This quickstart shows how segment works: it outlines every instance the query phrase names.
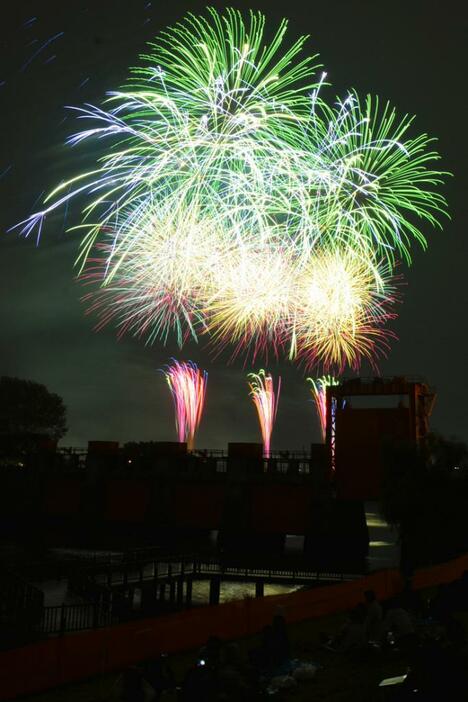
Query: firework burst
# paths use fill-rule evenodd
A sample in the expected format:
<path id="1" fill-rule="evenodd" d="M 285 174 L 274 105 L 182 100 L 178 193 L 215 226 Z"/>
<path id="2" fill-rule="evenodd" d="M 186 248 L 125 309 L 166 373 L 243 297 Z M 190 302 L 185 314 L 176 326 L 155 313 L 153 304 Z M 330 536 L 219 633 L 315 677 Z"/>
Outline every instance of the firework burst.
<path id="1" fill-rule="evenodd" d="M 294 310 L 294 323 L 288 339 L 293 358 L 297 349 L 307 368 L 319 362 L 326 368 L 335 367 L 341 372 L 346 364 L 356 370 L 364 357 L 373 365 L 378 357 L 387 351 L 389 339 L 394 335 L 384 326 L 395 317 L 394 307 L 400 298 L 398 287 L 399 279 L 391 274 L 388 264 L 374 262 L 369 258 L 363 258 L 354 251 L 324 250 L 311 258 L 307 265 L 299 272 L 296 282 L 296 302 Z"/>
<path id="2" fill-rule="evenodd" d="M 438 191 L 443 174 L 432 165 L 439 158 L 428 135 L 409 136 L 412 118 L 398 118 L 393 107 L 372 97 L 363 100 L 353 91 L 330 107 L 322 97 L 326 74 L 318 74 L 316 57 L 304 53 L 305 36 L 285 46 L 286 21 L 281 22 L 271 41 L 266 40 L 265 17 L 257 11 L 244 18 L 238 11 L 209 9 L 206 16 L 192 16 L 159 34 L 122 90 L 111 93 L 101 108 L 90 105 L 74 110 L 88 126 L 68 139 L 72 145 L 95 141 L 103 148 L 94 168 L 63 183 L 46 197 L 43 208 L 19 225 L 26 236 L 35 230 L 40 236 L 46 218 L 75 199 L 86 199 L 78 229 L 83 235 L 77 264 L 86 281 L 99 288 L 88 299 L 89 308 L 99 315 L 99 328 L 112 320 L 121 332 L 137 335 L 152 343 L 174 334 L 179 345 L 206 333 L 219 349 L 232 344 L 236 353 L 251 350 L 254 356 L 269 349 L 329 367 L 357 366 L 363 357 L 372 361 L 386 348 L 391 335 L 384 330 L 393 300 L 391 274 L 400 257 L 410 264 L 413 241 L 426 246 L 423 223 L 438 227 L 447 205 Z"/>
<path id="3" fill-rule="evenodd" d="M 206 308 L 206 314 L 208 329 L 214 344 L 223 347 L 227 339 L 234 348 L 234 355 L 251 350 L 254 361 L 258 354 L 266 356 L 270 348 L 277 354 L 283 342 L 287 321 L 290 316 L 294 290 L 293 267 L 289 260 L 287 251 L 276 251 L 270 247 L 264 247 L 263 250 L 241 251 L 229 257 L 218 270 L 216 288 Z"/>

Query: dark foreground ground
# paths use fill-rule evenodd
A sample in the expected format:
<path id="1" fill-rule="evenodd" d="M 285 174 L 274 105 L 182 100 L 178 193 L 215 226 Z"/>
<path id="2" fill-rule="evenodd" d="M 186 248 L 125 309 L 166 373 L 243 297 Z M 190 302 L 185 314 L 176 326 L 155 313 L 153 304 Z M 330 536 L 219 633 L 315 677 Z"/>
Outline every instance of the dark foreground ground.
<path id="1" fill-rule="evenodd" d="M 293 689 L 270 696 L 271 700 L 298 702 L 320 701 L 337 702 L 376 702 L 384 699 L 378 688 L 379 682 L 384 678 L 401 675 L 407 671 L 408 657 L 398 650 L 378 651 L 349 654 L 338 654 L 323 649 L 319 643 L 320 632 L 335 634 L 346 620 L 346 613 L 321 618 L 290 625 L 288 629 L 293 657 L 320 664 L 320 668 L 312 680 L 301 682 Z M 121 699 L 121 673 L 113 673 L 23 699 L 33 702 L 115 702 Z M 197 650 L 170 656 L 170 664 L 175 674 L 176 680 L 180 684 L 188 670 L 197 660 Z M 255 636 L 236 641 L 242 656 L 247 660 L 247 652 L 260 644 L 260 636 Z M 177 702 L 176 692 L 163 693 L 162 702 Z M 456 614 L 466 627 L 468 623 L 468 614 Z M 458 699 L 468 699 L 468 692 Z"/>

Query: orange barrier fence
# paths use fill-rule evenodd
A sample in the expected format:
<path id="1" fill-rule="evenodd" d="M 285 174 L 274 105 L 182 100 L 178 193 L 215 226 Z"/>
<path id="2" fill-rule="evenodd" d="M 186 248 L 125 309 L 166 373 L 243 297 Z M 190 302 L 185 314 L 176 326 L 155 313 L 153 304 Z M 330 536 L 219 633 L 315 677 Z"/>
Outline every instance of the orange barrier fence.
<path id="1" fill-rule="evenodd" d="M 444 583 L 448 583 L 460 578 L 464 571 L 468 571 L 468 553 L 449 562 L 417 570 L 412 579 L 414 589 L 422 589 Z"/>
<path id="2" fill-rule="evenodd" d="M 279 608 L 289 623 L 323 616 L 333 613 L 348 610 L 363 600 L 363 593 L 369 589 L 374 590 L 378 599 L 385 600 L 400 592 L 403 586 L 402 578 L 398 570 L 384 570 L 355 581 L 282 595 L 232 602 L 216 606 L 196 608 L 157 618 L 141 620 L 106 628 L 93 630 L 44 641 L 0 654 L 0 700 L 5 700 L 119 669 L 163 652 L 171 653 L 200 647 L 212 634 L 224 639 L 234 639 L 260 632 Z M 458 578 L 468 567 L 468 554 L 449 563 L 418 571 L 413 578 L 415 588 L 425 587 Z"/>

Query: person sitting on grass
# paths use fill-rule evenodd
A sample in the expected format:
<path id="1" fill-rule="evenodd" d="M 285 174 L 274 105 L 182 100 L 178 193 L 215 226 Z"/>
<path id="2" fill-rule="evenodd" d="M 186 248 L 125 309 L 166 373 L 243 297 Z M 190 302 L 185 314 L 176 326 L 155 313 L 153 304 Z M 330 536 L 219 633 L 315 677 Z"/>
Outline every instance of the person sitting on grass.
<path id="1" fill-rule="evenodd" d="M 272 628 L 272 642 L 273 666 L 276 668 L 281 668 L 289 663 L 291 656 L 290 645 L 285 618 L 280 614 L 278 614 L 273 617 Z"/>
<path id="2" fill-rule="evenodd" d="M 442 624 L 451 619 L 454 611 L 454 600 L 452 596 L 450 584 L 443 583 L 439 585 L 435 596 L 431 599 L 429 612 L 433 620 Z"/>
<path id="3" fill-rule="evenodd" d="M 144 702 L 145 694 L 143 684 L 143 678 L 140 669 L 136 666 L 132 666 L 125 670 L 121 677 L 121 697 L 122 702 Z"/>
<path id="4" fill-rule="evenodd" d="M 321 639 L 323 646 L 327 649 L 336 652 L 345 653 L 364 649 L 367 643 L 365 623 L 366 613 L 365 605 L 361 603 L 356 606 L 350 613 L 348 618 L 343 627 L 335 637 L 328 637 L 322 634 Z"/>
<path id="5" fill-rule="evenodd" d="M 250 700 L 253 694 L 253 690 L 249 678 L 248 671 L 242 660 L 238 645 L 232 642 L 225 645 L 222 652 L 222 658 L 218 676 L 218 682 L 222 695 L 222 699 L 226 702 L 236 702 L 239 700 Z"/>
<path id="6" fill-rule="evenodd" d="M 168 657 L 164 654 L 157 658 L 147 661 L 145 665 L 143 674 L 145 679 L 153 689 L 153 697 L 152 702 L 158 702 L 165 691 L 173 690 L 175 687 L 175 677 L 169 662 Z"/>
<path id="7" fill-rule="evenodd" d="M 427 613 L 427 604 L 421 595 L 422 594 L 413 588 L 411 579 L 407 578 L 403 589 L 399 596 L 399 598 L 401 605 L 412 617 L 415 620 L 421 619 L 425 617 Z"/>
<path id="8" fill-rule="evenodd" d="M 395 642 L 398 647 L 408 649 L 417 644 L 417 637 L 413 621 L 409 613 L 402 605 L 400 598 L 394 598 L 389 604 L 385 618 L 383 622 L 383 631 L 388 634 L 392 634 Z"/>
<path id="9" fill-rule="evenodd" d="M 383 632 L 383 612 L 381 604 L 379 603 L 373 590 L 369 590 L 364 593 L 364 595 L 366 602 L 366 610 L 367 610 L 365 622 L 367 641 L 370 643 L 380 643 Z"/>

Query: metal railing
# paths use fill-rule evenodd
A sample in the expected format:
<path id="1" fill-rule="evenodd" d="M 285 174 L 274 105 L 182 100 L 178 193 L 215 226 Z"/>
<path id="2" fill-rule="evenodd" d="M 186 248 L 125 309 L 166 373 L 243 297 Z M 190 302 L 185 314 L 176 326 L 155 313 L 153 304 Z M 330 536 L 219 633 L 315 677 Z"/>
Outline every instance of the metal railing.
<path id="1" fill-rule="evenodd" d="M 316 582 L 341 582 L 355 579 L 363 576 L 342 573 L 315 570 L 255 568 L 227 567 L 215 562 L 198 562 L 170 564 L 163 573 L 156 572 L 157 579 L 165 583 L 172 579 L 189 578 L 219 577 L 226 580 L 240 580 L 254 582 L 259 580 L 294 583 L 306 585 Z M 60 635 L 109 626 L 113 623 L 112 604 L 95 603 L 69 604 L 43 607 L 42 614 L 31 626 L 33 632 L 44 635 Z M 143 584 L 146 579 L 123 577 L 123 573 L 114 573 L 117 577 L 112 582 L 112 586 L 124 585 L 129 586 Z"/>
<path id="2" fill-rule="evenodd" d="M 83 604 L 65 604 L 57 606 L 48 606 L 43 608 L 41 620 L 32 628 L 38 633 L 45 634 L 61 634 L 95 628 L 108 626 L 112 623 L 112 619 L 110 609 L 102 605 L 96 604 L 85 603 Z"/>
<path id="3" fill-rule="evenodd" d="M 43 606 L 44 598 L 43 592 L 14 573 L 7 571 L 3 571 L 0 575 L 0 622 L 4 622 L 23 620 L 34 620 L 40 613 Z"/>
<path id="4" fill-rule="evenodd" d="M 111 562 L 91 565 L 82 570 L 79 581 L 72 583 L 73 588 L 82 593 L 87 590 L 91 592 L 96 588 L 105 588 L 135 586 L 149 582 L 169 582 L 176 579 L 185 578 L 203 579 L 218 576 L 227 580 L 253 580 L 261 578 L 274 582 L 299 582 L 305 585 L 319 581 L 337 581 L 350 580 L 362 577 L 362 573 L 358 574 L 324 570 L 316 567 L 307 570 L 303 562 L 289 565 L 272 563 L 263 565 L 255 565 L 251 563 L 226 563 L 218 558 L 211 558 L 193 555 L 164 556 L 160 553 L 155 559 L 148 555 L 140 560 L 115 560 Z"/>
<path id="5" fill-rule="evenodd" d="M 190 450 L 183 454 L 165 455 L 152 454 L 131 456 L 132 460 L 138 461 L 138 459 L 167 459 L 180 460 L 189 458 L 204 459 L 254 460 L 291 458 L 294 459 L 315 460 L 310 450 L 304 449 L 282 449 L 272 450 L 268 456 L 259 457 L 245 456 L 229 456 L 227 449 L 212 449 L 208 448 L 204 449 L 196 449 Z M 88 454 L 88 449 L 84 448 L 68 447 L 58 447 L 55 455 L 59 455 L 63 458 L 74 458 L 85 460 Z M 111 455 L 116 456 L 126 457 L 125 447 L 120 447 L 117 453 Z"/>
<path id="6" fill-rule="evenodd" d="M 401 382 L 414 383 L 420 383 L 427 384 L 427 380 L 424 376 L 412 374 L 401 373 L 397 375 L 387 376 L 357 376 L 345 375 L 340 378 L 340 385 L 349 382 L 354 382 L 361 383 L 364 385 L 375 383 L 388 383 L 388 384 Z"/>

